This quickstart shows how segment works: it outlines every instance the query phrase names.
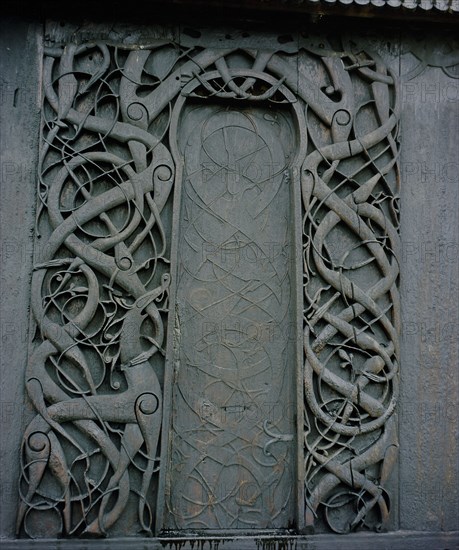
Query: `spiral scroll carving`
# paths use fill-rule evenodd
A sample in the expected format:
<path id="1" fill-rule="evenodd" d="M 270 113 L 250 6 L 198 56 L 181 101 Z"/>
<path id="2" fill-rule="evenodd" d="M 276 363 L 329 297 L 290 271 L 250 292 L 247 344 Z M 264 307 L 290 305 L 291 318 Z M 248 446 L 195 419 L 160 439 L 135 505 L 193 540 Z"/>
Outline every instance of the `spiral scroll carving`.
<path id="1" fill-rule="evenodd" d="M 37 251 L 32 283 L 32 311 L 37 331 L 26 374 L 26 388 L 37 414 L 25 432 L 22 453 L 21 500 L 18 517 L 18 530 L 39 537 L 41 523 L 47 523 L 47 536 L 60 535 L 106 536 L 127 512 L 130 531 L 153 532 L 155 501 L 152 489 L 159 466 L 159 438 L 162 416 L 162 389 L 165 329 L 170 281 L 168 227 L 164 219 L 175 170 L 170 153 L 161 142 L 161 125 L 148 131 L 143 109 L 131 98 L 141 83 L 139 74 L 135 76 L 136 54 L 128 56 L 102 44 L 68 45 L 61 49 L 48 49 L 44 61 L 43 140 L 40 161 L 37 221 Z"/>
<path id="2" fill-rule="evenodd" d="M 304 281 L 305 427 L 306 526 L 325 525 L 339 534 L 360 528 L 383 529 L 389 517 L 389 496 L 385 487 L 396 456 L 397 438 L 393 414 L 398 397 L 398 370 L 400 303 L 397 285 L 399 276 L 398 191 L 398 103 L 395 77 L 378 61 L 361 51 L 356 57 L 342 53 L 343 64 L 341 71 L 346 83 L 341 90 L 348 103 L 346 108 L 336 111 L 330 126 L 319 123 L 320 133 L 312 134 L 316 125 L 313 112 L 307 126 L 316 148 L 308 154 L 302 168 Z M 365 95 L 361 84 L 367 88 Z"/>
<path id="3" fill-rule="evenodd" d="M 20 501 L 17 522 L 18 535 L 31 537 L 152 535 L 157 530 L 158 474 L 167 467 L 167 433 L 162 433 L 165 383 L 174 377 L 165 373 L 170 286 L 173 278 L 171 248 L 177 154 L 172 137 L 178 126 L 173 114 L 175 101 L 255 103 L 299 111 L 303 122 L 296 127 L 300 163 L 284 179 L 301 187 L 302 213 L 295 223 L 301 225 L 303 286 L 297 291 L 303 296 L 304 368 L 304 441 L 294 443 L 302 448 L 305 501 L 300 523 L 342 533 L 362 527 L 382 528 L 389 516 L 389 499 L 385 487 L 396 455 L 397 439 L 393 415 L 397 399 L 399 310 L 398 281 L 398 107 L 395 76 L 372 53 L 334 49 L 325 41 L 312 40 L 287 53 L 259 50 L 252 46 L 222 49 L 163 42 L 137 49 L 96 42 L 47 47 L 43 64 L 44 88 L 35 253 L 31 300 L 34 331 L 25 378 L 27 394 L 37 413 L 25 431 L 21 452 Z M 268 114 L 263 125 L 273 121 Z"/>

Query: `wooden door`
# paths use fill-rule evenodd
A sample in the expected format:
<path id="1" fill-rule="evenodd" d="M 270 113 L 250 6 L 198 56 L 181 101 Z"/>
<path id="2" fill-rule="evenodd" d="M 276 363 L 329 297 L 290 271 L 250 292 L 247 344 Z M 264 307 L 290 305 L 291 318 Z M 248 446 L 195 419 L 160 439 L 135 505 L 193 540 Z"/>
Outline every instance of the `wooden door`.
<path id="1" fill-rule="evenodd" d="M 172 395 L 172 442 L 171 446 L 169 522 L 172 528 L 241 529 L 286 528 L 295 524 L 295 504 L 296 450 L 295 333 L 289 334 L 295 324 L 295 270 L 292 257 L 292 180 L 289 172 L 296 155 L 296 133 L 289 113 L 254 105 L 243 108 L 231 104 L 210 106 L 197 104 L 189 107 L 181 116 L 179 131 L 179 149 L 184 161 L 177 264 L 176 327 L 179 364 Z"/>
<path id="2" fill-rule="evenodd" d="M 24 384 L 37 414 L 25 429 L 21 452 L 20 501 L 17 517 L 17 534 L 37 536 L 46 523 L 49 536 L 114 536 L 203 530 L 210 533 L 317 530 L 344 533 L 363 527 L 379 528 L 390 521 L 390 499 L 385 488 L 396 457 L 397 439 L 394 412 L 398 397 L 399 334 L 398 133 L 400 106 L 395 74 L 369 49 L 351 42 L 251 33 L 234 38 L 219 31 L 204 33 L 184 28 L 180 36 L 137 36 L 134 43 L 79 39 L 48 43 L 44 51 L 42 131 L 38 177 L 36 244 L 31 293 L 33 333 Z"/>

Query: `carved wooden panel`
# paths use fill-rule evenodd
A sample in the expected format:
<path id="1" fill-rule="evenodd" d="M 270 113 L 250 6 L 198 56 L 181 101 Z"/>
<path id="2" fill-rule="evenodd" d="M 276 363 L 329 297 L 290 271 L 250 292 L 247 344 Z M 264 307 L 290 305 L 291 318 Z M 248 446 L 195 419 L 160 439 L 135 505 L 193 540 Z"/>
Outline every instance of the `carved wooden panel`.
<path id="1" fill-rule="evenodd" d="M 36 252 L 31 301 L 35 335 L 25 378 L 28 395 L 38 413 L 23 436 L 17 533 L 30 537 L 150 535 L 163 529 L 251 530 L 268 528 L 346 532 L 357 529 L 383 529 L 391 509 L 385 485 L 396 456 L 397 437 L 392 415 L 397 401 L 399 309 L 398 282 L 398 104 L 396 80 L 377 55 L 345 40 L 331 44 L 321 37 L 241 37 L 231 44 L 216 32 L 206 38 L 190 30 L 175 41 L 156 41 L 137 47 L 96 41 L 53 44 L 45 49 L 43 65 L 44 93 L 36 233 Z"/>
<path id="2" fill-rule="evenodd" d="M 172 462 L 169 512 L 171 527 L 226 528 L 285 527 L 294 523 L 294 484 L 296 430 L 293 418 L 296 411 L 294 395 L 295 353 L 294 340 L 286 333 L 294 322 L 292 268 L 285 255 L 291 247 L 291 184 L 288 167 L 295 155 L 295 134 L 284 115 L 266 108 L 204 107 L 197 105 L 184 114 L 179 133 L 185 163 L 180 218 L 176 307 L 179 363 L 172 399 Z"/>

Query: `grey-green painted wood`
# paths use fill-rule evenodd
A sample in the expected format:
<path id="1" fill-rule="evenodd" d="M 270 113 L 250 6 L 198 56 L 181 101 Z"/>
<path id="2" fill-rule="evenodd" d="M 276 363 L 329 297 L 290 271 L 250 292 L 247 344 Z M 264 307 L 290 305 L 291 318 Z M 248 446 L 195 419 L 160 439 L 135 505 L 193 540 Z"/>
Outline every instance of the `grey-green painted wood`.
<path id="1" fill-rule="evenodd" d="M 403 107 L 402 112 L 403 143 L 402 152 L 402 199 L 401 210 L 403 251 L 401 269 L 402 317 L 402 361 L 401 392 L 399 412 L 400 461 L 399 485 L 400 495 L 400 528 L 405 529 L 430 530 L 451 530 L 459 528 L 458 458 L 459 340 L 459 112 L 459 81 L 449 77 L 439 68 L 427 67 L 423 73 L 410 80 L 402 80 Z M 401 62 L 401 74 L 405 75 L 420 63 L 411 56 L 403 56 Z M 441 36 L 429 37 L 426 52 L 440 51 Z M 402 45 L 408 50 L 412 41 L 403 41 Z M 457 66 L 453 74 L 459 75 Z"/>
<path id="2" fill-rule="evenodd" d="M 0 127 L 1 169 L 0 192 L 1 240 L 1 310 L 0 319 L 1 341 L 1 370 L 0 387 L 1 397 L 0 452 L 0 498 L 1 518 L 0 537 L 13 537 L 17 503 L 19 466 L 18 459 L 21 437 L 20 433 L 31 419 L 32 412 L 24 400 L 23 372 L 27 361 L 29 310 L 35 212 L 35 197 L 41 100 L 40 93 L 40 68 L 42 29 L 38 23 L 13 18 L 2 20 L 0 30 Z"/>
<path id="3" fill-rule="evenodd" d="M 401 395 L 398 415 L 400 448 L 398 486 L 400 503 L 398 517 L 400 528 L 410 531 L 385 535 L 357 535 L 344 538 L 322 536 L 296 540 L 296 548 L 328 548 L 330 544 L 353 548 L 438 548 L 458 546 L 457 533 L 447 533 L 458 529 L 458 451 L 457 446 L 458 346 L 458 224 L 459 198 L 458 130 L 459 82 L 438 68 L 427 67 L 421 74 L 411 73 L 402 83 L 402 168 L 401 197 L 403 253 L 401 262 L 403 311 Z M 161 541 L 59 542 L 5 541 L 13 537 L 17 505 L 18 451 L 24 427 L 31 413 L 24 404 L 23 374 L 27 357 L 29 285 L 32 262 L 32 241 L 35 201 L 35 176 L 39 129 L 39 69 L 41 30 L 37 24 L 7 20 L 2 22 L 1 45 L 2 80 L 1 101 L 2 178 L 0 186 L 2 223 L 2 358 L 1 491 L 1 524 L 2 548 L 40 548 L 130 547 L 158 548 L 173 542 L 165 539 Z M 385 49 L 386 40 L 377 39 L 381 53 L 402 76 L 420 64 L 408 51 L 414 46 L 420 56 L 423 52 L 415 38 L 406 33 L 399 40 L 390 35 L 391 47 Z M 443 35 L 426 36 L 424 54 L 428 64 L 441 63 Z M 239 549 L 256 547 L 256 540 L 237 540 L 219 546 Z M 438 53 L 434 59 L 429 53 L 429 49 Z M 391 487 L 397 487 L 397 480 L 392 480 Z M 458 76 L 457 69 L 449 72 Z"/>

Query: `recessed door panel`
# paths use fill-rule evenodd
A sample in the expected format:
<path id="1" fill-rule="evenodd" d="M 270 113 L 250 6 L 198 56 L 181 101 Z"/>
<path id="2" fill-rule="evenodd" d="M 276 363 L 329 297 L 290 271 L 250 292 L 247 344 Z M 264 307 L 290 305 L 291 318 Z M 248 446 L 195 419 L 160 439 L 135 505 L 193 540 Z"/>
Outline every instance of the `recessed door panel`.
<path id="1" fill-rule="evenodd" d="M 182 116 L 179 143 L 184 162 L 178 254 L 175 345 L 178 356 L 173 393 L 172 446 L 170 477 L 169 527 L 217 529 L 285 528 L 293 524 L 295 515 L 295 423 L 296 395 L 293 384 L 294 372 L 294 288 L 291 264 L 291 193 L 289 166 L 294 154 L 295 138 L 289 114 L 259 107 L 236 110 L 225 106 L 197 106 L 188 107 Z"/>

